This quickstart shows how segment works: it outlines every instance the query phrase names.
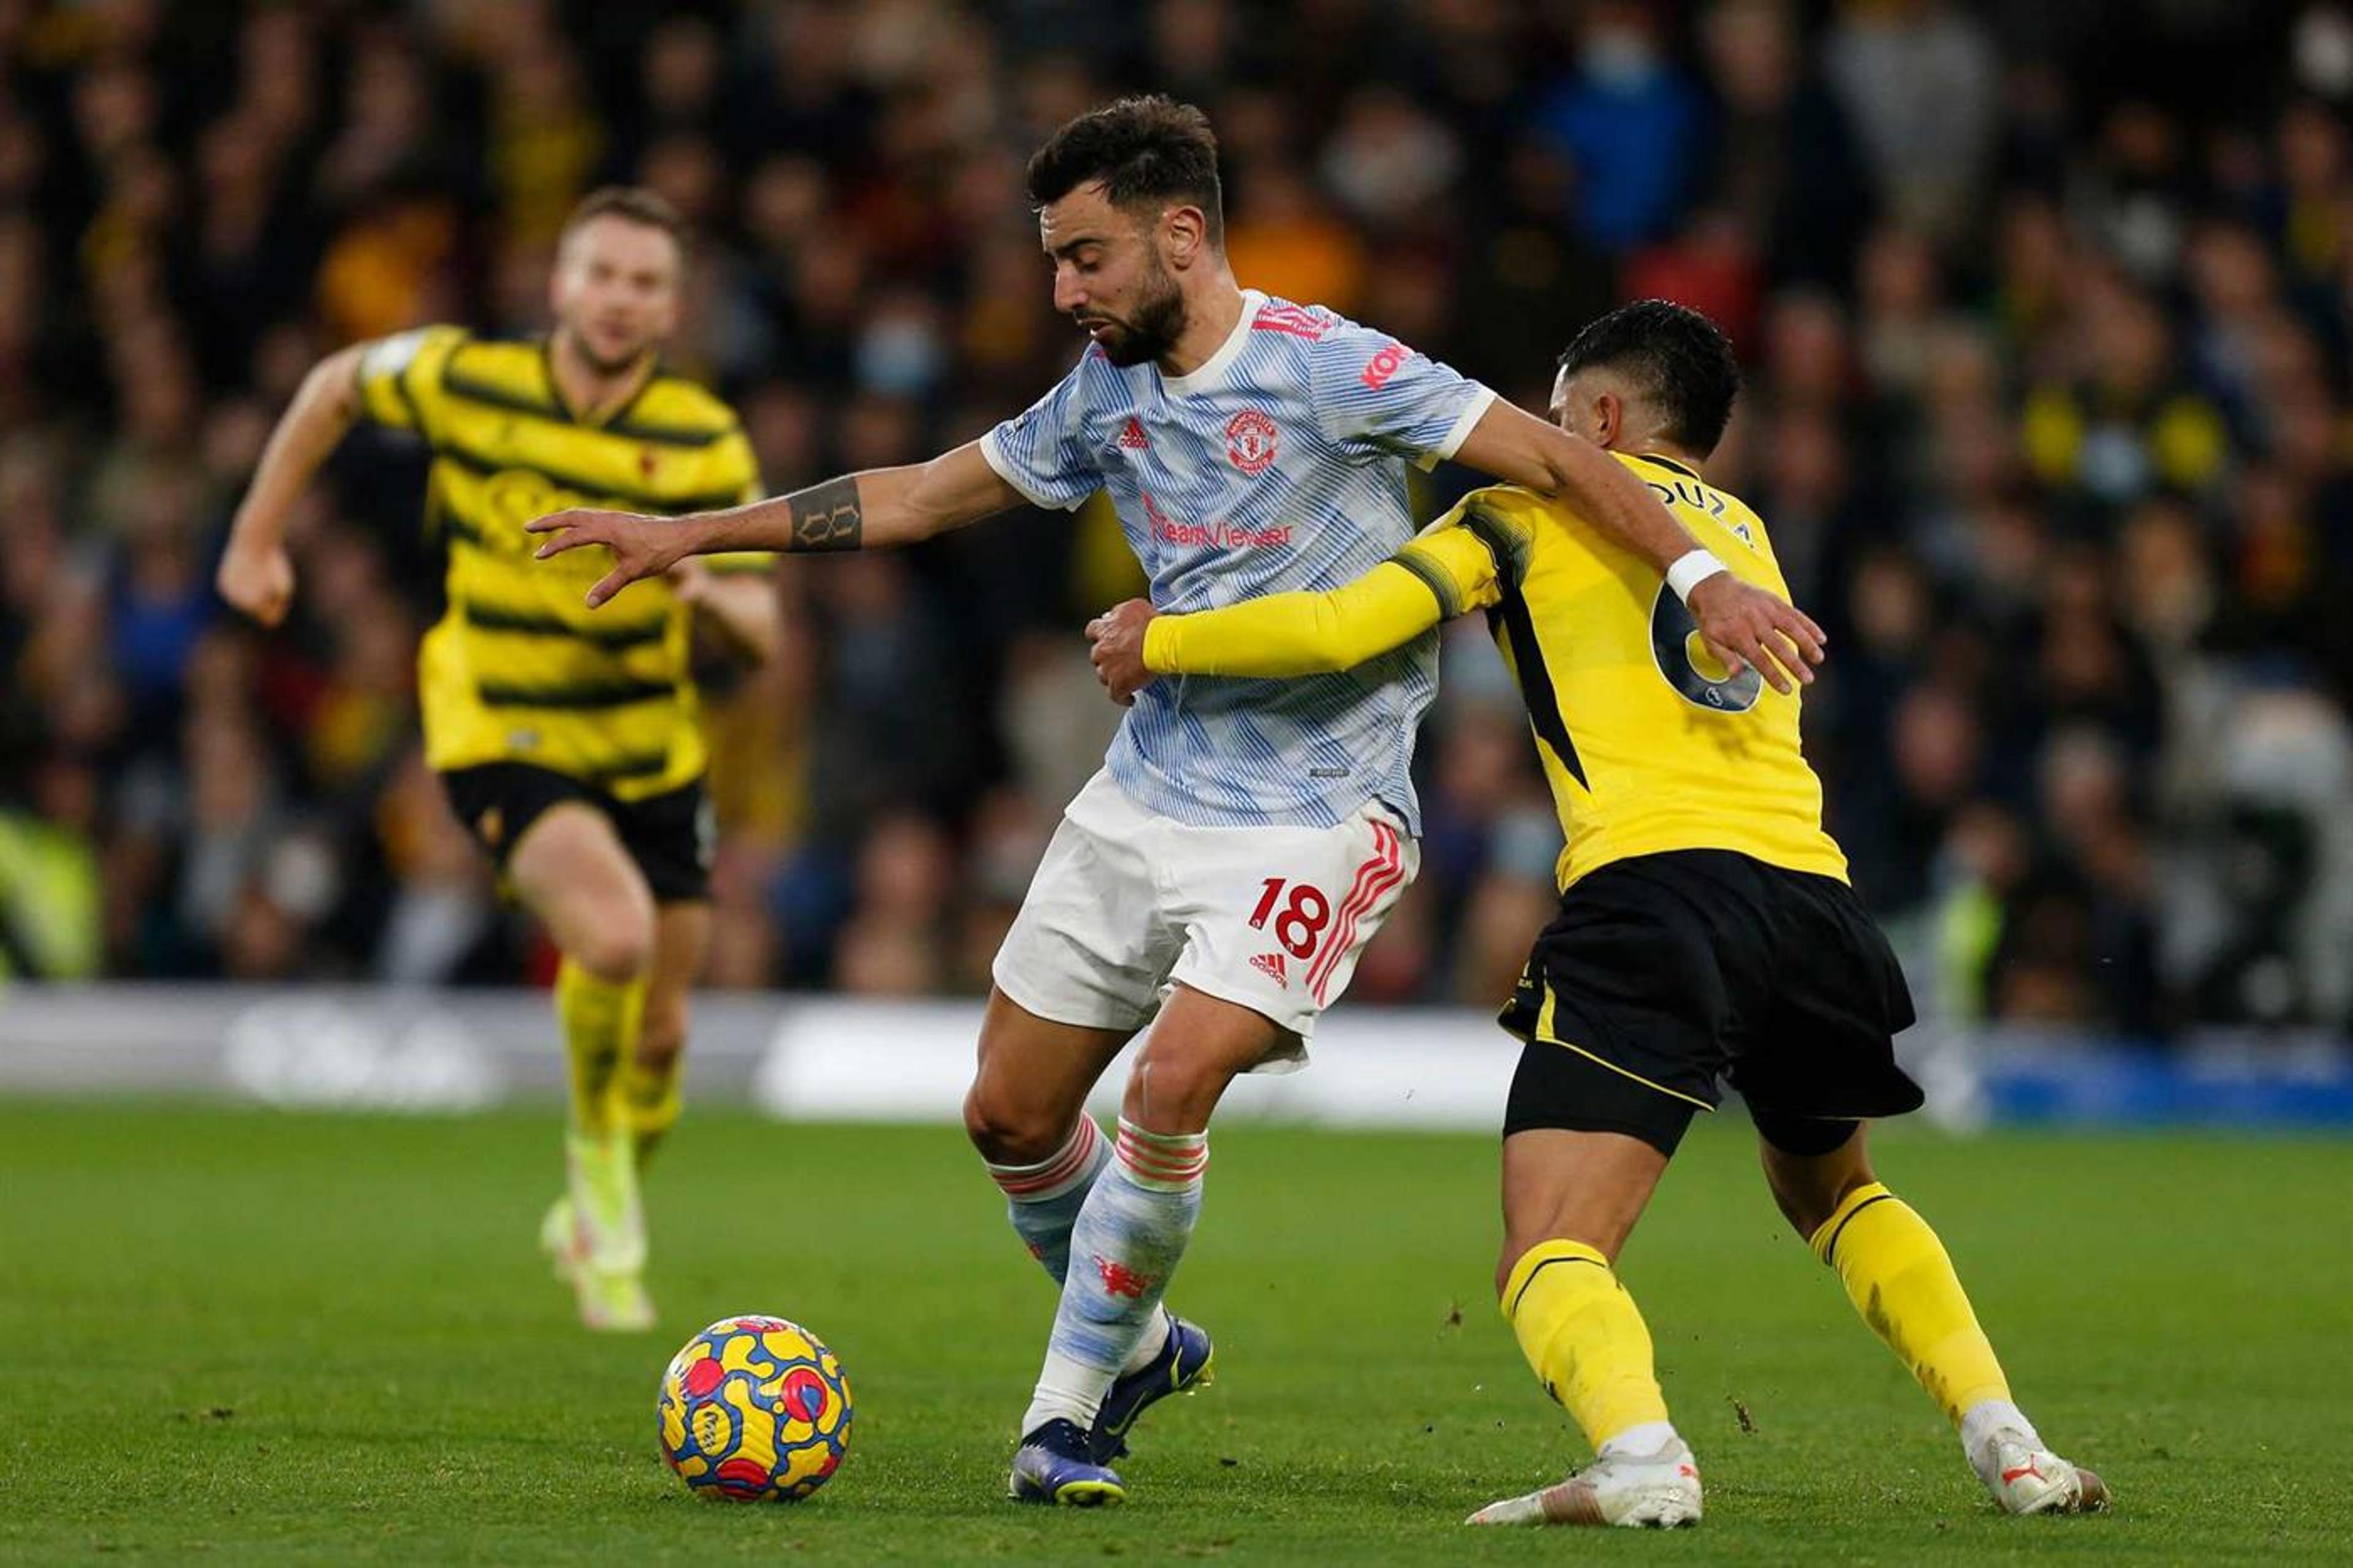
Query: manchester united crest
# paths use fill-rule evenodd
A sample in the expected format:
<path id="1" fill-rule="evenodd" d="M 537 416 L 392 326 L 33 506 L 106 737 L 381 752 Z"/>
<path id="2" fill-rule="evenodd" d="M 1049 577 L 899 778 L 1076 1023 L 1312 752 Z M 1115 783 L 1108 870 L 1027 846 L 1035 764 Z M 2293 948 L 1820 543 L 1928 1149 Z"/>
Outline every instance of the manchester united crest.
<path id="1" fill-rule="evenodd" d="M 1255 477 L 1264 472 L 1274 461 L 1278 451 L 1278 428 L 1271 417 L 1258 409 L 1246 409 L 1233 416 L 1226 427 L 1229 460 L 1245 475 Z"/>

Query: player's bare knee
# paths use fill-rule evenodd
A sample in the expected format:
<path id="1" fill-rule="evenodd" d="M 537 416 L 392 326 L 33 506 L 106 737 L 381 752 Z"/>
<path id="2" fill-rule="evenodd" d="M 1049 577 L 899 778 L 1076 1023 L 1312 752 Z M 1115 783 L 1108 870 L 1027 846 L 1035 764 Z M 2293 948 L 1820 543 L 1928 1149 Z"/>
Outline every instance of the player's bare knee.
<path id="1" fill-rule="evenodd" d="M 964 1121 L 967 1137 L 983 1159 L 996 1164 L 1034 1164 L 1054 1157 L 1067 1140 L 1070 1128 L 1052 1126 L 1050 1119 L 1013 1100 L 983 1078 L 969 1089 L 964 1103 Z"/>
<path id="2" fill-rule="evenodd" d="M 566 947 L 566 955 L 596 978 L 610 984 L 626 984 L 643 977 L 651 967 L 654 943 L 650 910 L 633 907 L 628 900 L 608 902 L 598 917 L 586 922 Z"/>
<path id="3" fill-rule="evenodd" d="M 1137 1125 L 1160 1132 L 1191 1132 L 1205 1129 L 1214 1108 L 1236 1070 L 1214 1053 L 1156 1042 L 1147 1047 L 1132 1072 L 1124 1104 L 1124 1113 Z"/>

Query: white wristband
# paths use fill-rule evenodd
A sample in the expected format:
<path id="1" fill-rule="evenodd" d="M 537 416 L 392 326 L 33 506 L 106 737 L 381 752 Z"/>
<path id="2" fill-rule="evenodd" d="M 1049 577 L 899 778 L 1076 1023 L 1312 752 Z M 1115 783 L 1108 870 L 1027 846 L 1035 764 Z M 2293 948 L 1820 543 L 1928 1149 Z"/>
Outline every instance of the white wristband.
<path id="1" fill-rule="evenodd" d="M 1677 559 L 1667 570 L 1665 580 L 1679 600 L 1687 603 L 1689 594 L 1699 583 L 1715 574 L 1727 570 L 1723 562 L 1707 550 L 1702 548 L 1692 550 Z"/>

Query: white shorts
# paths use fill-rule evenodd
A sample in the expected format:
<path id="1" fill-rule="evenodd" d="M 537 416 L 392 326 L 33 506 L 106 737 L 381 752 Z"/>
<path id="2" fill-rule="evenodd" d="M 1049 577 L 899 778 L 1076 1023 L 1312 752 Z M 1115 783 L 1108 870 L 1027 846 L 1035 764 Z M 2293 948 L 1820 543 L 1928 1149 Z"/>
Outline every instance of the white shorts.
<path id="1" fill-rule="evenodd" d="M 1419 869 L 1419 849 L 1384 808 L 1369 804 L 1336 827 L 1203 827 L 1182 825 L 1134 805 L 1105 772 L 1098 772 L 1067 808 L 992 969 L 996 984 L 1008 998 L 1041 1018 L 1087 1027 L 1133 1030 L 1150 1021 L 1168 986 L 1182 985 L 1259 1012 L 1288 1033 L 1265 1067 L 1299 1064 L 1319 1013 L 1343 993 L 1366 944 Z"/>

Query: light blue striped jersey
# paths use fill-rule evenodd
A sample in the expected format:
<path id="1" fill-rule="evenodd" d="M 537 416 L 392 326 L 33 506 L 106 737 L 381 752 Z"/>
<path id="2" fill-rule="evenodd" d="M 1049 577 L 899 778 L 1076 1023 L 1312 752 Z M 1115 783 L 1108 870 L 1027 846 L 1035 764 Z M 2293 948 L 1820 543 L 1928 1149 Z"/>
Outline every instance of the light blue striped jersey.
<path id="1" fill-rule="evenodd" d="M 1336 588 L 1380 564 L 1412 538 L 1406 463 L 1430 467 L 1454 453 L 1494 398 L 1493 392 L 1391 339 L 1318 307 L 1301 307 L 1250 289 L 1236 331 L 1198 371 L 1172 379 L 1149 363 L 1120 369 L 1093 346 L 1041 401 L 982 438 L 987 460 L 1011 485 L 1040 507 L 1073 510 L 1098 488 L 1106 489 L 1161 610 L 1191 613 L 1274 592 Z M 1106 758 L 1114 782 L 1140 806 L 1191 826 L 1334 826 L 1373 799 L 1420 831 L 1409 766 L 1419 721 L 1436 689 L 1435 633 L 1347 672 L 1283 680 L 1164 676 L 1137 696 Z"/>

